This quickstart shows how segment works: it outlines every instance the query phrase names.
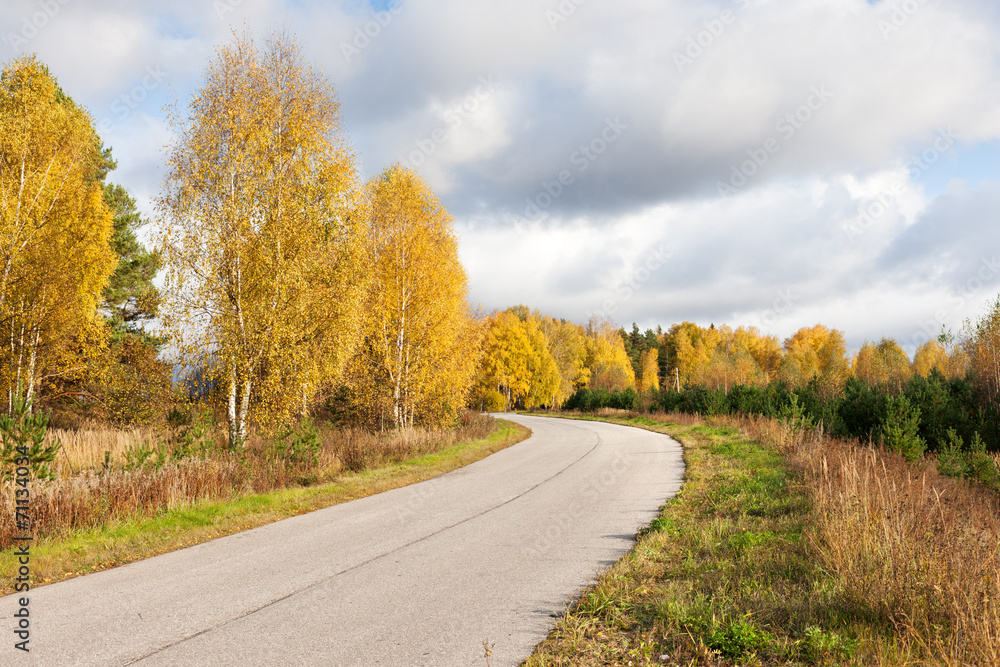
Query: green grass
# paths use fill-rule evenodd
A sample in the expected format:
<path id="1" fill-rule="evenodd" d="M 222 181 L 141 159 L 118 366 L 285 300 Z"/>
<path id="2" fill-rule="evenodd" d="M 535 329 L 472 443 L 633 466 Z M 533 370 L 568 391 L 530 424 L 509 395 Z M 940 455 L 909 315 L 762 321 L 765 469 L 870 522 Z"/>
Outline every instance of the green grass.
<path id="1" fill-rule="evenodd" d="M 75 532 L 64 538 L 39 541 L 31 546 L 32 587 L 34 587 L 125 564 L 333 505 L 426 480 L 476 461 L 526 438 L 530 431 L 518 425 L 498 420 L 498 428 L 489 438 L 456 444 L 443 450 L 391 465 L 342 475 L 332 482 L 310 487 L 289 488 L 265 494 L 251 495 L 224 502 L 200 503 L 164 512 L 152 518 L 144 517 L 115 522 L 96 529 Z M 12 549 L 0 553 L 0 572 L 16 572 L 16 564 Z M 14 593 L 12 578 L 4 577 L 0 594 Z"/>
<path id="2" fill-rule="evenodd" d="M 821 569 L 809 541 L 810 499 L 780 454 L 749 439 L 732 427 L 672 423 L 664 419 L 597 417 L 603 420 L 670 434 L 683 444 L 687 475 L 680 493 L 662 507 L 660 516 L 640 534 L 637 546 L 590 587 L 565 614 L 547 640 L 541 644 L 525 666 L 670 665 L 778 665 L 893 664 L 892 628 L 844 600 L 834 579 Z"/>

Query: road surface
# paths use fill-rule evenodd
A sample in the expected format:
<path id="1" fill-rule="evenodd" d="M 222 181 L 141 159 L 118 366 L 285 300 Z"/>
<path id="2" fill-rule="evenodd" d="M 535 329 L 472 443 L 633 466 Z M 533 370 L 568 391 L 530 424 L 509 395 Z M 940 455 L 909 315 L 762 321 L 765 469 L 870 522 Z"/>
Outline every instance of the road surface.
<path id="1" fill-rule="evenodd" d="M 197 665 L 457 666 L 485 665 L 483 640 L 493 645 L 492 667 L 518 665 L 544 639 L 567 602 L 604 569 L 632 548 L 635 531 L 655 518 L 658 506 L 678 491 L 684 474 L 680 445 L 663 435 L 609 424 L 524 416 L 504 416 L 533 430 L 532 438 L 461 469 L 422 483 L 321 510 L 133 564 L 30 591 L 31 654 L 14 650 L 15 595 L 0 599 L 0 611 L 9 629 L 0 648 L 0 665 L 192 666 Z"/>

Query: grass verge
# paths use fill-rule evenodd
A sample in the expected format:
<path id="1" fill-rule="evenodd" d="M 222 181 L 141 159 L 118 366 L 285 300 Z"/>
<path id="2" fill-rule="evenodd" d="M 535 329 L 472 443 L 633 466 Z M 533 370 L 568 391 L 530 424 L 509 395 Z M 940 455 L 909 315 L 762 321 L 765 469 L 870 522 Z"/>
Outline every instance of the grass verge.
<path id="1" fill-rule="evenodd" d="M 497 419 L 498 429 L 487 438 L 455 444 L 437 452 L 355 473 L 344 473 L 331 482 L 309 487 L 298 487 L 247 496 L 224 502 L 200 502 L 163 512 L 152 518 L 141 516 L 112 522 L 97 528 L 74 531 L 67 536 L 40 540 L 31 547 L 33 587 L 55 582 L 140 560 L 326 507 L 426 480 L 469 464 L 525 439 L 530 433 L 525 427 Z M 0 551 L 0 572 L 15 572 L 17 565 L 13 550 Z M 12 578 L 4 577 L 0 595 L 14 593 Z"/>
<path id="2" fill-rule="evenodd" d="M 665 417 L 596 417 L 602 420 L 667 433 L 684 444 L 686 469 L 685 485 L 641 536 L 636 547 L 584 592 L 527 662 L 525 667 L 621 665 L 761 665 L 918 664 L 896 640 L 894 628 L 886 617 L 849 601 L 838 579 L 823 569 L 810 540 L 812 499 L 785 457 L 774 448 L 764 446 L 729 425 L 709 425 L 693 415 L 672 415 Z"/>

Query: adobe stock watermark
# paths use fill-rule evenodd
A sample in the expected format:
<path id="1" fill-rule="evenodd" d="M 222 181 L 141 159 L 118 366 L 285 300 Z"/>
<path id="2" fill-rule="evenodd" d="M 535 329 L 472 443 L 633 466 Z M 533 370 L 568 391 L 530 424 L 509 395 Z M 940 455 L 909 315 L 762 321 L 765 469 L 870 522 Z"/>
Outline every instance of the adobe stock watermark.
<path id="1" fill-rule="evenodd" d="M 718 181 L 717 186 L 720 196 L 727 197 L 734 194 L 745 185 L 768 163 L 771 158 L 781 150 L 783 143 L 792 139 L 802 128 L 806 126 L 829 101 L 834 94 L 824 84 L 811 87 L 809 95 L 803 103 L 792 111 L 779 118 L 774 127 L 778 135 L 769 137 L 759 147 L 746 150 L 748 159 L 737 165 L 732 165 L 728 182 Z"/>
<path id="2" fill-rule="evenodd" d="M 673 251 L 661 245 L 648 253 L 642 262 L 628 273 L 625 277 L 620 279 L 613 289 L 614 296 L 607 299 L 601 304 L 602 309 L 595 311 L 588 312 L 587 316 L 588 320 L 595 316 L 599 319 L 612 319 L 619 309 L 621 304 L 628 301 L 648 283 L 654 273 L 663 267 L 673 255 Z"/>
<path id="3" fill-rule="evenodd" d="M 218 19 L 223 20 L 225 19 L 226 15 L 234 11 L 243 4 L 245 0 L 214 0 L 212 6 L 213 9 Z"/>
<path id="4" fill-rule="evenodd" d="M 393 21 L 404 9 L 404 5 L 398 0 L 388 5 L 386 9 L 375 12 L 372 18 L 363 24 L 356 27 L 351 42 L 341 41 L 339 45 L 340 50 L 346 62 L 349 63 L 371 45 Z"/>
<path id="5" fill-rule="evenodd" d="M 794 308 L 798 300 L 791 287 L 775 290 L 775 297 L 770 306 L 752 318 L 749 323 L 763 333 L 780 318 L 790 313 Z"/>
<path id="6" fill-rule="evenodd" d="M 108 133 L 117 123 L 126 119 L 133 111 L 142 106 L 152 92 L 156 90 L 170 74 L 162 66 L 146 66 L 145 73 L 140 82 L 128 91 L 114 99 L 110 106 L 110 110 L 114 117 L 106 117 L 97 124 L 98 130 L 103 133 Z"/>
<path id="7" fill-rule="evenodd" d="M 842 229 L 852 245 L 871 228 L 875 223 L 887 213 L 898 198 L 907 192 L 906 183 L 902 180 L 896 180 L 885 190 L 877 194 L 874 200 L 859 208 L 857 219 L 853 224 Z M 911 181 L 916 182 L 946 153 L 954 147 L 961 137 L 949 128 L 945 130 L 937 130 L 937 135 L 931 145 L 904 163 Z"/>
<path id="8" fill-rule="evenodd" d="M 891 5 L 892 10 L 887 19 L 878 19 L 877 26 L 884 40 L 888 40 L 894 34 L 899 31 L 909 22 L 912 17 L 920 11 L 927 2 L 927 0 L 905 0 L 902 2 Z"/>
<path id="9" fill-rule="evenodd" d="M 607 502 L 605 498 L 609 489 L 616 487 L 621 476 L 628 471 L 629 466 L 624 456 L 619 452 L 610 465 L 592 478 L 581 490 L 582 498 L 578 501 L 571 502 L 563 511 L 549 515 L 545 530 L 538 529 L 520 549 L 522 556 L 537 558 L 542 556 L 556 545 L 564 543 L 567 536 L 574 533 L 581 517 L 591 513 L 595 507 L 603 506 Z"/>
<path id="10" fill-rule="evenodd" d="M 717 42 L 729 26 L 736 23 L 738 16 L 732 9 L 727 8 L 723 10 L 714 18 L 702 22 L 702 29 L 688 38 L 684 47 L 681 51 L 674 51 L 673 60 L 679 73 L 683 74 L 685 69 L 690 66 Z M 750 5 L 750 0 L 731 0 L 741 10 L 746 10 Z"/>
<path id="11" fill-rule="evenodd" d="M 568 20 L 577 11 L 578 7 L 584 4 L 587 0 L 561 0 L 555 10 L 546 10 L 545 17 L 549 24 L 550 28 L 553 32 L 557 30 L 560 25 Z"/>
<path id="12" fill-rule="evenodd" d="M 585 173 L 595 161 L 599 159 L 622 135 L 631 125 L 622 121 L 620 116 L 605 119 L 605 124 L 600 133 L 587 143 L 579 146 L 570 156 L 569 163 L 574 169 L 563 169 L 550 181 L 544 179 L 541 183 L 541 191 L 533 197 L 526 198 L 525 202 L 524 217 L 529 221 L 536 221 L 542 218 L 544 212 L 571 186 L 576 182 L 577 175 Z"/>
<path id="13" fill-rule="evenodd" d="M 38 10 L 27 16 L 22 17 L 18 32 L 10 31 L 4 36 L 4 40 L 10 45 L 13 51 L 19 52 L 47 26 L 56 16 L 64 5 L 68 4 L 73 0 L 41 0 L 37 1 Z"/>
<path id="14" fill-rule="evenodd" d="M 428 136 L 414 141 L 414 148 L 404 157 L 400 156 L 397 162 L 416 168 L 421 166 L 444 144 L 450 139 L 451 133 L 470 118 L 476 115 L 501 86 L 491 74 L 479 78 L 479 83 L 473 91 L 460 100 L 449 105 L 443 113 L 444 126 L 440 126 L 431 131 Z"/>
<path id="15" fill-rule="evenodd" d="M 437 494 L 442 483 L 438 478 L 433 478 L 422 483 L 411 486 L 409 493 L 409 499 L 402 509 L 397 514 L 397 522 L 402 525 L 411 523 L 418 514 L 424 511 L 429 500 Z"/>
<path id="16" fill-rule="evenodd" d="M 916 329 L 904 340 L 915 348 L 926 342 L 937 338 L 943 327 L 947 327 L 952 319 L 961 314 L 963 307 L 976 299 L 976 294 L 1000 276 L 1000 258 L 995 254 L 988 257 L 982 257 L 979 265 L 966 280 L 954 286 L 946 298 L 947 306 L 938 309 L 933 313 L 933 317 L 919 322 Z"/>

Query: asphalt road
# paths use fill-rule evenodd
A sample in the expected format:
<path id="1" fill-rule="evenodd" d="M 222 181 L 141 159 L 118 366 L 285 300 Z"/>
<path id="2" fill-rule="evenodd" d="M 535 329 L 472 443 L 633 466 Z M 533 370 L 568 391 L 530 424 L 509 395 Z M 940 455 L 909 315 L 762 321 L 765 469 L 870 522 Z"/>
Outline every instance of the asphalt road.
<path id="1" fill-rule="evenodd" d="M 636 530 L 656 517 L 657 508 L 680 488 L 683 470 L 680 445 L 665 436 L 610 424 L 507 415 L 534 431 L 529 439 L 464 468 L 426 482 L 325 509 L 136 563 L 30 591 L 31 637 L 29 657 L 13 648 L 15 595 L 0 599 L 0 612 L 8 629 L 0 646 L 1 665 L 172 665 L 485 666 L 483 640 L 493 645 L 492 667 L 519 665 L 546 636 L 567 602 L 599 572 L 630 550 Z"/>

